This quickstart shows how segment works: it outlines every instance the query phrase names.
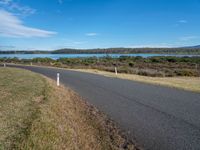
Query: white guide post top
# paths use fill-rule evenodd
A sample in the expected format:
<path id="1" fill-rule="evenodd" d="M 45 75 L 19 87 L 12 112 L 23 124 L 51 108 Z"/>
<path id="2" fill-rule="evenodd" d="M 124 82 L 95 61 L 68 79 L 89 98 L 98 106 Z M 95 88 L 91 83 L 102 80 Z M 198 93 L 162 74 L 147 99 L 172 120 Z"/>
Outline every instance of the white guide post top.
<path id="1" fill-rule="evenodd" d="M 117 67 L 115 67 L 115 72 L 116 76 L 118 74 L 117 70 Z"/>
<path id="2" fill-rule="evenodd" d="M 60 86 L 60 75 L 61 74 L 57 73 L 57 86 Z"/>

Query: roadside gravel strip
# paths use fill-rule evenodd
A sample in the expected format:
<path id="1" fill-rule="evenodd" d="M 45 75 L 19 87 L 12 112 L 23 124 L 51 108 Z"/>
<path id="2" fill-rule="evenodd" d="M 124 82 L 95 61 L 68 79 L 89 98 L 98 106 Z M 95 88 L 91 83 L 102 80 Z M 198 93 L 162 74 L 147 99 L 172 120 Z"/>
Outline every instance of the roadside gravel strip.
<path id="1" fill-rule="evenodd" d="M 83 98 L 88 100 L 88 102 L 94 105 L 100 110 L 107 114 L 110 118 L 118 123 L 122 129 L 126 131 L 129 137 L 136 140 L 144 149 L 157 150 L 196 150 L 200 150 L 200 94 L 171 88 L 153 85 L 132 81 L 113 78 L 92 74 L 74 71 L 41 67 L 27 66 L 22 66 L 8 65 L 11 67 L 15 67 L 27 69 L 44 75 L 53 79 L 56 79 L 56 73 L 59 72 L 61 77 L 60 82 L 78 92 Z"/>

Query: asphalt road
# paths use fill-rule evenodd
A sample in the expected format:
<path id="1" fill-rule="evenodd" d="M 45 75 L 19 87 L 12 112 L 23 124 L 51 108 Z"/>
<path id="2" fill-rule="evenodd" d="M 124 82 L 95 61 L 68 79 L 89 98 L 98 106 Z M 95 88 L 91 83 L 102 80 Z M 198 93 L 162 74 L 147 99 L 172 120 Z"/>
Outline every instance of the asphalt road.
<path id="1" fill-rule="evenodd" d="M 90 103 L 94 105 L 100 110 L 102 111 L 119 124 L 121 128 L 127 132 L 129 137 L 137 140 L 138 144 L 145 149 L 154 150 L 200 150 L 200 94 L 176 89 L 152 85 L 131 81 L 114 78 L 110 78 L 98 75 L 73 71 L 36 67 L 22 66 L 18 68 L 22 68 L 27 69 L 44 75 L 53 79 L 56 79 L 56 73 L 59 72 L 61 77 L 61 82 L 65 85 L 76 91 Z"/>

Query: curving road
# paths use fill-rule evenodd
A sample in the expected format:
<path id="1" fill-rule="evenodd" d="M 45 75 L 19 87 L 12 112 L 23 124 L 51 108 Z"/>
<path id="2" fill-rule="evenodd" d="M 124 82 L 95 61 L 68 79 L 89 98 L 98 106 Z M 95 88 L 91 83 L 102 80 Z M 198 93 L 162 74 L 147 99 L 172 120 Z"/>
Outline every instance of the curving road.
<path id="1" fill-rule="evenodd" d="M 131 81 L 114 78 L 110 78 L 98 75 L 73 71 L 29 66 L 19 66 L 17 67 L 30 70 L 44 75 L 55 80 L 57 71 L 61 74 L 61 82 L 65 85 L 70 87 L 77 92 L 88 101 L 106 114 L 120 125 L 127 133 L 130 138 L 136 139 L 139 145 L 145 149 L 152 150 L 200 150 L 200 94 L 196 93 L 188 92 L 181 90 L 159 86 L 152 85 Z M 10 67 L 16 67 L 15 65 Z"/>

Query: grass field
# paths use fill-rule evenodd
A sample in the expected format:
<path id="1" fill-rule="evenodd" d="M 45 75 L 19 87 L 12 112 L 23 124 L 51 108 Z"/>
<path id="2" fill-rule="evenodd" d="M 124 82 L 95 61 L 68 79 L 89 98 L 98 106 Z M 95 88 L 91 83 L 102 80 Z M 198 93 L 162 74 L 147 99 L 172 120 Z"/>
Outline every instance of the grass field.
<path id="1" fill-rule="evenodd" d="M 82 150 L 127 149 L 135 149 L 134 145 L 121 135 L 119 129 L 104 115 L 95 108 L 89 105 L 84 101 L 75 93 L 69 89 L 62 86 L 58 87 L 55 86 L 55 82 L 49 79 L 29 71 L 11 68 L 0 68 L 0 149 L 28 149 L 26 150 L 35 149 L 39 150 L 48 149 L 53 149 L 57 150 L 64 149 Z"/>

